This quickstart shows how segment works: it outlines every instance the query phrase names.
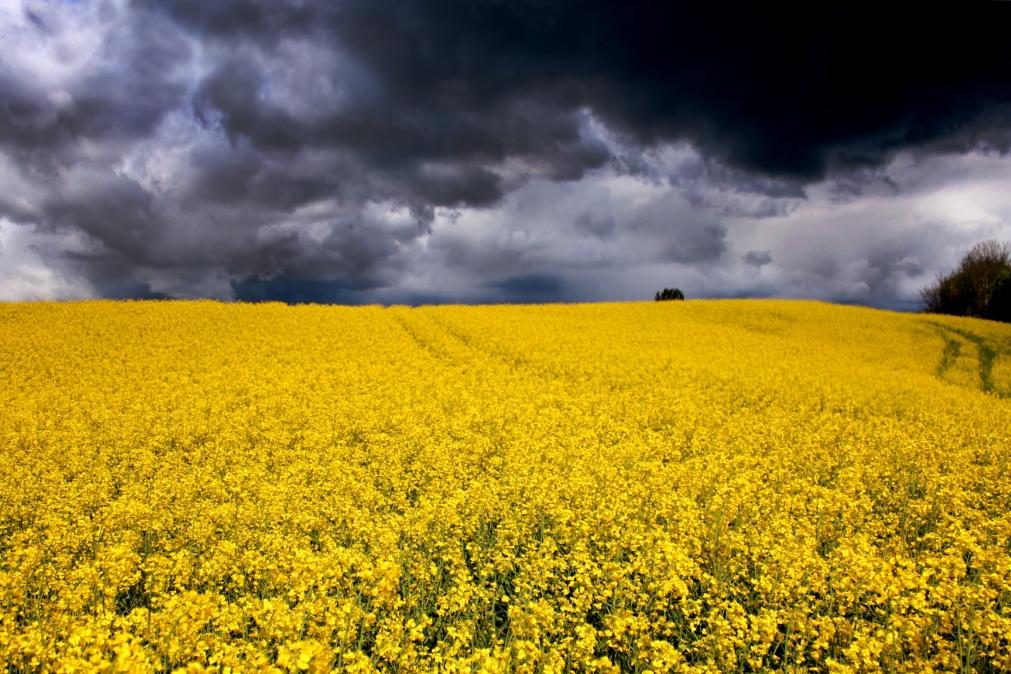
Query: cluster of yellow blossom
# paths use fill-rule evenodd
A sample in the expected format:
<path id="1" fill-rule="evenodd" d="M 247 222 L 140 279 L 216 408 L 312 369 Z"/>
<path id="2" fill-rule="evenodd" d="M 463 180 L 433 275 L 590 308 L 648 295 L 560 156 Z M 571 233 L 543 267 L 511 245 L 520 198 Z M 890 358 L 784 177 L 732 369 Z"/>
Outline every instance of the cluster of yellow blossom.
<path id="1" fill-rule="evenodd" d="M 787 301 L 692 301 L 592 305 L 394 308 L 127 302 L 0 305 L 0 665 L 5 671 L 314 672 L 445 672 L 1009 671 L 1011 661 L 1011 327 L 981 321 Z"/>

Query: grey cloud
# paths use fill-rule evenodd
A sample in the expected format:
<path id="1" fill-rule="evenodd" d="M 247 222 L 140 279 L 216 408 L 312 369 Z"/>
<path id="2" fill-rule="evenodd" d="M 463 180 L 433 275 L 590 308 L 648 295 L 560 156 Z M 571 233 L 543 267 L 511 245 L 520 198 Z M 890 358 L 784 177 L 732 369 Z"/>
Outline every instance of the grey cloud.
<path id="1" fill-rule="evenodd" d="M 635 277 L 639 267 L 672 266 L 707 268 L 722 266 L 728 232 L 715 215 L 697 209 L 664 186 L 646 185 L 628 178 L 599 176 L 560 188 L 546 179 L 533 181 L 507 196 L 494 214 L 479 215 L 465 211 L 454 223 L 438 219 L 417 264 L 423 268 L 448 270 L 441 287 L 451 294 L 465 292 L 478 285 L 495 291 L 496 295 L 477 298 L 483 301 L 526 298 L 530 301 L 588 299 L 585 275 L 619 272 Z M 640 288 L 631 298 L 651 296 L 653 291 Z M 635 199 L 627 199 L 621 194 L 627 189 L 637 192 Z M 417 292 L 436 292 L 440 287 L 427 286 Z"/>
<path id="2" fill-rule="evenodd" d="M 99 242 L 109 251 L 142 264 L 154 265 L 169 262 L 162 257 L 163 249 L 158 243 L 163 237 L 172 233 L 159 211 L 159 206 L 154 197 L 135 181 L 103 167 L 82 167 L 74 170 L 66 177 L 62 189 L 55 190 L 42 205 L 49 226 L 59 230 L 79 230 Z"/>
<path id="3" fill-rule="evenodd" d="M 749 250 L 746 254 L 742 256 L 742 260 L 747 264 L 751 266 L 760 268 L 771 263 L 772 259 L 771 251 L 767 250 Z"/>
<path id="4" fill-rule="evenodd" d="M 176 28 L 159 15 L 137 12 L 128 14 L 124 20 L 110 29 L 106 40 L 93 58 L 94 65 L 72 82 L 65 90 L 47 91 L 32 80 L 31 73 L 0 72 L 0 143 L 23 158 L 59 160 L 61 158 L 44 156 L 79 140 L 111 141 L 143 137 L 152 133 L 166 114 L 182 102 L 187 87 L 177 69 L 190 59 L 189 47 Z"/>
<path id="5" fill-rule="evenodd" d="M 413 193 L 421 203 L 433 206 L 486 206 L 496 203 L 502 195 L 501 180 L 498 175 L 482 167 L 465 167 L 451 165 L 446 167 L 439 166 L 418 168 L 413 173 Z"/>
<path id="6" fill-rule="evenodd" d="M 521 302 L 537 301 L 544 302 L 556 301 L 564 296 L 564 283 L 559 277 L 546 274 L 530 274 L 511 277 L 487 284 L 487 287 L 497 290 L 500 294 L 496 299 Z"/>
<path id="7" fill-rule="evenodd" d="M 662 261 L 703 263 L 718 259 L 726 249 L 726 228 L 717 218 L 703 210 L 692 209 L 678 194 L 668 194 L 637 210 L 632 217 L 631 228 L 649 235 L 655 248 L 657 259 Z"/>
<path id="8" fill-rule="evenodd" d="M 606 214 L 601 214 L 589 212 L 578 215 L 574 221 L 574 225 L 577 230 L 602 239 L 608 239 L 616 232 L 617 226 L 613 216 Z"/>
<path id="9" fill-rule="evenodd" d="M 359 304 L 366 301 L 360 291 L 355 285 L 342 280 L 324 280 L 307 278 L 282 276 L 268 279 L 256 278 L 249 278 L 233 281 L 232 288 L 236 300 L 251 302 L 278 301 L 294 304 L 316 303 L 321 304 L 337 303 L 342 304 Z"/>
<path id="10" fill-rule="evenodd" d="M 183 186 L 178 198 L 181 203 L 197 211 L 212 207 L 229 206 L 233 209 L 245 209 L 253 219 L 277 217 L 277 213 L 286 213 L 315 200 L 340 195 L 342 178 L 348 169 L 338 161 L 328 160 L 321 163 L 301 160 L 297 157 L 279 158 L 257 152 L 242 143 L 227 145 L 212 142 L 194 149 L 190 156 Z"/>

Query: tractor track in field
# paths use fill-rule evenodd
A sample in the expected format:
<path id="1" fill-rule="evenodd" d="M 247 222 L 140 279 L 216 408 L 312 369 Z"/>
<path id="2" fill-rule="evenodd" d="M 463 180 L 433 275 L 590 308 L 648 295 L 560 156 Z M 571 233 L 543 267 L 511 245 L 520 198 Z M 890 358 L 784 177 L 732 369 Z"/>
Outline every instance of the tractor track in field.
<path id="1" fill-rule="evenodd" d="M 441 362 L 452 363 L 454 360 L 452 355 L 443 350 L 436 347 L 431 341 L 427 340 L 420 334 L 416 328 L 411 326 L 408 320 L 399 313 L 392 313 L 393 319 L 400 327 L 423 352 L 427 353 L 436 360 Z"/>
<path id="2" fill-rule="evenodd" d="M 489 361 L 512 371 L 540 379 L 550 379 L 569 378 L 569 373 L 539 363 L 535 363 L 523 355 L 508 349 L 479 342 L 473 335 L 468 334 L 447 320 L 427 313 L 394 314 L 394 318 L 400 326 L 421 348 L 440 361 L 453 365 L 460 365 L 460 359 L 453 354 L 450 349 L 444 348 L 426 338 L 423 331 L 411 322 L 418 322 L 426 324 L 439 334 L 446 337 L 465 351 L 473 354 L 480 360 Z"/>
<path id="3" fill-rule="evenodd" d="M 475 339 L 444 319 L 429 315 L 428 320 L 452 338 L 467 348 L 475 352 L 498 361 L 514 369 L 530 370 L 530 361 L 520 354 L 490 348 L 475 343 Z"/>
<path id="4" fill-rule="evenodd" d="M 442 320 L 437 319 L 429 314 L 418 312 L 412 309 L 409 314 L 395 312 L 394 319 L 419 347 L 436 359 L 457 367 L 462 361 L 458 354 L 453 353 L 454 344 L 465 353 L 472 354 L 480 360 L 490 361 L 514 370 L 530 371 L 522 357 L 510 359 L 494 351 L 478 346 L 473 338 L 462 333 Z M 448 346 L 439 345 L 438 338 L 446 338 Z M 430 330 L 432 334 L 426 335 L 426 330 Z"/>
<path id="5" fill-rule="evenodd" d="M 928 322 L 938 330 L 938 332 L 945 344 L 941 359 L 938 364 L 936 371 L 938 378 L 944 380 L 946 374 L 961 353 L 963 340 L 976 348 L 976 358 L 978 366 L 978 375 L 979 387 L 981 391 L 1002 398 L 1011 397 L 1011 391 L 998 388 L 993 379 L 993 369 L 996 362 L 1001 353 L 1000 349 L 978 334 L 932 321 Z"/>

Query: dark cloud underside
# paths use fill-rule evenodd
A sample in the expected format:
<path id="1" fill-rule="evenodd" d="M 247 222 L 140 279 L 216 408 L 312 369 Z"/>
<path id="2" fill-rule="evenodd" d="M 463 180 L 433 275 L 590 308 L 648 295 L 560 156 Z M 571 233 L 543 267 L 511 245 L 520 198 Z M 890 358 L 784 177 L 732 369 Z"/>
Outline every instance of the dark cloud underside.
<path id="1" fill-rule="evenodd" d="M 812 180 L 829 168 L 874 165 L 899 148 L 936 144 L 964 149 L 981 142 L 1007 149 L 1009 112 L 998 107 L 1011 102 L 1011 51 L 1005 47 L 1011 7 L 998 2 L 915 6 L 811 3 L 789 7 L 761 3 L 681 5 L 661 2 L 492 1 L 388 2 L 373 0 L 293 5 L 248 1 L 229 3 L 173 2 L 152 4 L 195 31 L 227 41 L 249 41 L 268 49 L 280 38 L 298 36 L 339 45 L 378 83 L 347 109 L 311 124 L 284 118 L 238 94 L 207 99 L 225 114 L 228 128 L 271 148 L 327 143 L 355 146 L 379 162 L 426 158 L 500 159 L 513 154 L 556 155 L 543 141 L 574 142 L 579 137 L 567 115 L 584 105 L 644 144 L 683 138 L 734 167 Z M 225 68 L 203 85 L 213 92 L 218 77 L 228 74 L 227 90 L 236 91 L 235 81 L 255 93 L 257 74 L 254 68 L 237 78 Z M 585 161 L 591 166 L 600 159 L 588 152 Z"/>

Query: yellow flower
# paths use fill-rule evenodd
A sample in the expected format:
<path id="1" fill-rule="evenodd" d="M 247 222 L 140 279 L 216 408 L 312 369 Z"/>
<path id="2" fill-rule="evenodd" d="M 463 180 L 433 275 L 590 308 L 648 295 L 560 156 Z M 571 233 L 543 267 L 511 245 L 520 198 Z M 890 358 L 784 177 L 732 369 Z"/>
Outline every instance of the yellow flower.
<path id="1" fill-rule="evenodd" d="M 0 630 L 0 662 L 12 671 L 94 672 L 508 672 L 931 671 L 1011 669 L 1009 598 L 1011 517 L 1011 327 L 983 321 L 784 301 L 692 301 L 672 306 L 643 303 L 585 305 L 404 308 L 124 302 L 0 304 Z"/>

